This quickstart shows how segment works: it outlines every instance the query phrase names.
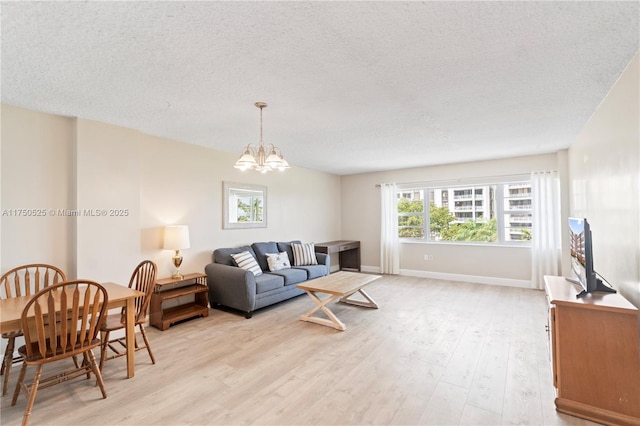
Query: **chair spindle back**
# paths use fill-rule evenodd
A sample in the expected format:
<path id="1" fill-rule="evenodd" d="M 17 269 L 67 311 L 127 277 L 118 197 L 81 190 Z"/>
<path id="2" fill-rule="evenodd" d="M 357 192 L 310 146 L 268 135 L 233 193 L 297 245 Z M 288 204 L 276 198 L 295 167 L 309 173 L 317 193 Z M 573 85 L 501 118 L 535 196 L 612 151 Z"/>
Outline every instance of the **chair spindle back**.
<path id="1" fill-rule="evenodd" d="M 136 316 L 136 323 L 140 322 L 146 317 L 152 294 L 155 288 L 157 269 L 157 265 L 153 262 L 149 260 L 144 260 L 135 269 L 132 275 L 129 283 L 129 287 L 145 293 L 144 297 L 135 298 Z"/>
<path id="2" fill-rule="evenodd" d="M 0 277 L 0 299 L 4 299 L 25 296 L 30 296 L 51 285 L 61 282 L 66 281 L 66 275 L 58 268 L 52 265 L 46 264 L 27 264 L 12 269 L 8 271 Z"/>
<path id="3" fill-rule="evenodd" d="M 84 280 L 75 280 L 57 283 L 49 286 L 37 293 L 26 305 L 21 317 L 28 359 L 39 355 L 43 358 L 62 358 L 73 353 L 79 353 L 79 349 L 90 345 L 95 342 L 107 308 L 108 297 L 105 288 L 96 282 Z"/>

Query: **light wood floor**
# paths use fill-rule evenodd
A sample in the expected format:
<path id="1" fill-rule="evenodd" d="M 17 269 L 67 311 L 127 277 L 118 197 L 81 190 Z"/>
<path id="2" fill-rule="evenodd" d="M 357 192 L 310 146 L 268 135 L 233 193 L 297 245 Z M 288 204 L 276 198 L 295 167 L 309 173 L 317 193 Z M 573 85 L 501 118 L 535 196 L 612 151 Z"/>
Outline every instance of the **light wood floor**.
<path id="1" fill-rule="evenodd" d="M 381 307 L 376 310 L 341 304 L 332 305 L 332 310 L 348 326 L 345 332 L 298 320 L 299 316 L 314 306 L 306 294 L 256 313 L 248 321 L 242 315 L 213 309 L 208 318 L 187 321 L 163 332 L 147 327 L 157 363 L 153 366 L 145 352 L 136 353 L 136 376 L 125 380 L 125 359 L 107 362 L 104 373 L 108 399 L 102 399 L 94 380 L 78 380 L 38 392 L 31 420 L 31 425 L 242 425 L 246 424 L 279 425 L 415 424 L 448 425 L 468 424 L 477 425 L 521 424 L 540 425 L 590 425 L 594 423 L 556 413 L 547 348 L 545 295 L 540 291 L 404 277 L 386 277 L 369 285 L 366 290 Z M 19 425 L 26 405 L 22 395 L 14 408 L 9 405 L 20 366 L 12 374 L 10 394 L 1 398 L 1 425 Z"/>

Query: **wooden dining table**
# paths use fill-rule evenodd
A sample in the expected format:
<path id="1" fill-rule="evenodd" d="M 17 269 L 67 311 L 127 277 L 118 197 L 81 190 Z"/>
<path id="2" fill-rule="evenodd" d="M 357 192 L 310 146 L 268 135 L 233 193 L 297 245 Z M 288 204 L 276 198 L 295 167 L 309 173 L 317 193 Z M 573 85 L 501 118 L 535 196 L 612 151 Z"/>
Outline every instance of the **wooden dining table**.
<path id="1" fill-rule="evenodd" d="M 107 308 L 112 309 L 125 307 L 125 323 L 127 355 L 127 378 L 134 377 L 135 333 L 135 306 L 134 302 L 136 298 L 144 296 L 144 293 L 116 283 L 110 282 L 100 284 L 107 290 L 108 297 Z M 25 306 L 32 296 L 23 296 L 0 300 L 0 333 L 14 332 L 22 330 L 21 316 Z"/>

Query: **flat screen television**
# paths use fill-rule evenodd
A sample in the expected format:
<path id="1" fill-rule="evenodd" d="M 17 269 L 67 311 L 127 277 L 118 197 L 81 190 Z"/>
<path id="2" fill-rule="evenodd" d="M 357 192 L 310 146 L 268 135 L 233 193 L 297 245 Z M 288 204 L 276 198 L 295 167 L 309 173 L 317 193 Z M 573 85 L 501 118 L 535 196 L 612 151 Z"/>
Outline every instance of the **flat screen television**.
<path id="1" fill-rule="evenodd" d="M 578 284 L 583 288 L 576 296 L 578 298 L 595 291 L 600 291 L 612 293 L 617 292 L 612 287 L 607 286 L 598 278 L 594 268 L 592 238 L 590 226 L 586 218 L 569 218 L 571 266 L 575 278 L 566 278 L 570 281 Z"/>

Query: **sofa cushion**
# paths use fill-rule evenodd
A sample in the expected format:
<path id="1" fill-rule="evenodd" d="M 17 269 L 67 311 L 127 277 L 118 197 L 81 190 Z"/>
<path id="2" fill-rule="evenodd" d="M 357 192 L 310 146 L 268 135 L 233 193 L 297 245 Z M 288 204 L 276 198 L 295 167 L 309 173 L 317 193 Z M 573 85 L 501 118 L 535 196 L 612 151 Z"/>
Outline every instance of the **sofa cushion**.
<path id="1" fill-rule="evenodd" d="M 307 274 L 307 278 L 308 280 L 320 277 L 327 275 L 327 269 L 328 269 L 326 265 L 307 265 L 303 266 L 297 266 L 293 269 L 298 269 L 305 270 Z"/>
<path id="2" fill-rule="evenodd" d="M 292 243 L 292 246 L 294 258 L 294 266 L 311 265 L 318 265 L 317 259 L 315 254 L 315 250 L 314 243 L 300 244 Z"/>
<path id="3" fill-rule="evenodd" d="M 284 286 L 294 285 L 307 280 L 307 271 L 301 269 L 295 268 L 291 268 L 289 269 L 284 269 L 277 271 L 268 273 L 268 275 L 277 275 L 281 276 L 284 280 Z"/>
<path id="4" fill-rule="evenodd" d="M 259 266 L 254 257 L 249 251 L 243 251 L 243 252 L 230 255 L 238 266 L 243 269 L 253 272 L 256 277 L 262 274 L 262 271 Z"/>
<path id="5" fill-rule="evenodd" d="M 231 254 L 236 254 L 241 252 L 246 251 L 250 252 L 255 258 L 255 254 L 253 250 L 250 246 L 241 246 L 243 247 L 229 248 L 222 248 L 216 249 L 213 253 L 213 261 L 216 263 L 232 266 L 237 266 L 236 262 L 235 262 L 231 256 Z"/>
<path id="6" fill-rule="evenodd" d="M 274 271 L 291 268 L 290 261 L 286 251 L 279 253 L 266 253 L 269 271 L 273 272 Z"/>
<path id="7" fill-rule="evenodd" d="M 263 293 L 280 288 L 284 286 L 285 281 L 284 277 L 280 276 L 270 273 L 265 273 L 255 277 L 256 285 L 256 293 L 258 294 Z"/>
<path id="8" fill-rule="evenodd" d="M 293 256 L 293 250 L 291 244 L 294 243 L 301 244 L 301 241 L 297 240 L 292 240 L 294 241 L 286 242 L 279 242 L 277 243 L 278 251 L 281 252 L 287 252 L 288 257 L 291 263 L 292 262 L 293 262 L 294 257 Z"/>
<path id="9" fill-rule="evenodd" d="M 268 253 L 279 253 L 276 242 L 272 241 L 270 242 L 256 242 L 251 245 L 255 254 L 256 254 L 256 259 L 261 268 L 265 272 L 269 271 L 266 255 Z"/>

